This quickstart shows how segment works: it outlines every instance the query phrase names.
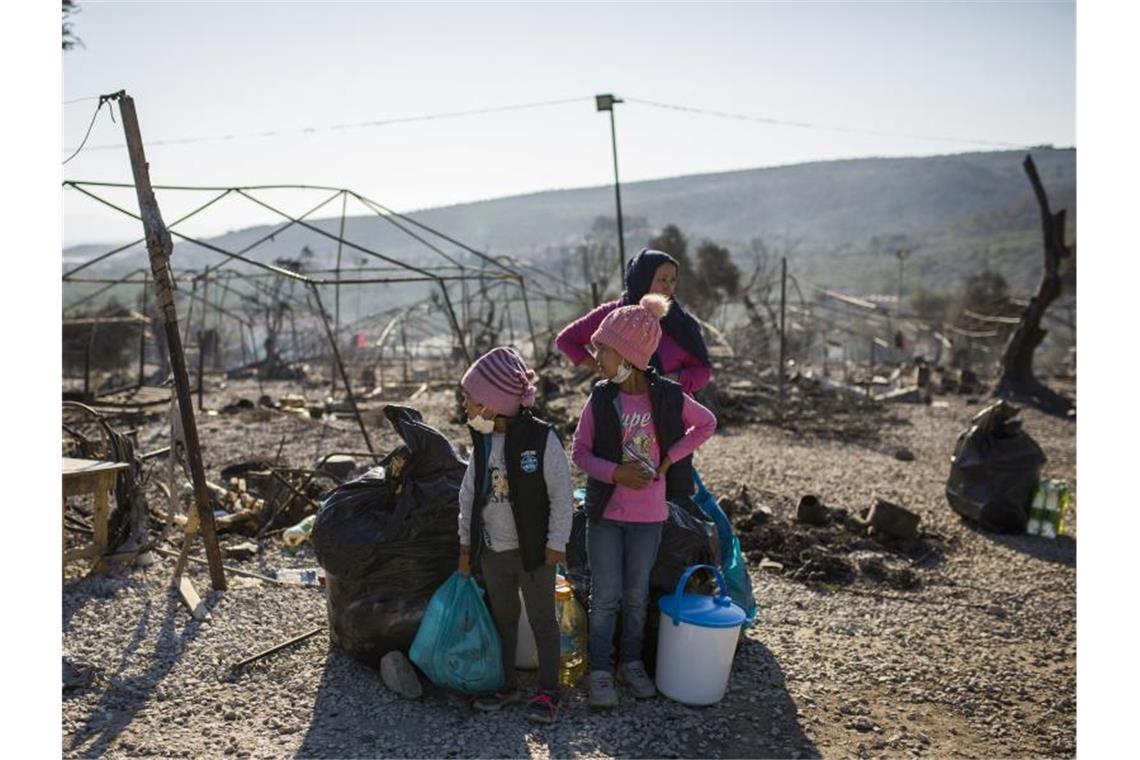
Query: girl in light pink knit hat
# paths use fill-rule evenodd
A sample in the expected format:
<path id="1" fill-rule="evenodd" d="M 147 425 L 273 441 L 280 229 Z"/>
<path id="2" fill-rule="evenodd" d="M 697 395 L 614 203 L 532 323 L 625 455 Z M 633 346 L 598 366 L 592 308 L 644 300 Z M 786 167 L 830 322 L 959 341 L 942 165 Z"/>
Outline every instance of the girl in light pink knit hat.
<path id="1" fill-rule="evenodd" d="M 645 669 L 642 652 L 649 593 L 649 579 L 670 507 L 668 503 L 688 503 L 694 491 L 691 456 L 716 430 L 716 416 L 683 391 L 678 383 L 660 376 L 649 364 L 663 332 L 660 323 L 670 306 L 662 295 L 649 294 L 636 305 L 619 307 L 608 314 L 592 336 L 598 369 L 604 380 L 596 385 L 580 416 L 573 444 L 573 460 L 588 477 L 586 493 L 588 558 L 591 570 L 589 625 L 589 702 L 592 707 L 613 707 L 618 703 L 613 656 L 613 637 L 619 608 L 622 615 L 622 634 L 615 673 L 634 697 L 649 698 L 657 692 Z"/>
<path id="2" fill-rule="evenodd" d="M 503 687 L 474 701 L 475 709 L 494 712 L 522 699 L 515 675 L 521 592 L 536 644 L 538 659 L 538 690 L 526 707 L 527 719 L 548 723 L 556 721 L 560 703 L 559 674 L 560 642 L 554 604 L 555 565 L 564 559 L 572 523 L 572 488 L 568 462 L 560 440 L 551 425 L 533 416 L 536 376 L 514 348 L 497 347 L 480 357 L 461 379 L 472 436 L 472 454 L 459 493 L 460 574 L 468 575 L 475 564 L 481 567 L 491 611 L 499 633 L 505 681 Z"/>

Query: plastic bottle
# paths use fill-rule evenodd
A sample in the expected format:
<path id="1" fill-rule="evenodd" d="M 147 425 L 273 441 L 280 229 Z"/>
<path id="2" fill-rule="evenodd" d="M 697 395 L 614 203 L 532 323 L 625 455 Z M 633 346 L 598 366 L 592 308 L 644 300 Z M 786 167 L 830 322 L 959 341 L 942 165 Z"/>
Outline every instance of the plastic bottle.
<path id="1" fill-rule="evenodd" d="M 311 515 L 295 525 L 285 530 L 283 534 L 283 541 L 286 547 L 294 549 L 309 538 L 316 516 Z"/>
<path id="2" fill-rule="evenodd" d="M 1045 484 L 1044 512 L 1041 523 L 1041 535 L 1046 538 L 1054 539 L 1057 535 L 1057 528 L 1060 522 L 1060 513 L 1058 501 L 1059 494 L 1058 481 L 1049 479 Z"/>
<path id="3" fill-rule="evenodd" d="M 555 587 L 556 612 L 560 635 L 560 658 L 559 683 L 566 687 L 573 687 L 585 674 L 587 668 L 586 655 L 587 649 L 585 612 L 575 598 L 569 583 L 559 577 Z"/>
<path id="4" fill-rule="evenodd" d="M 324 587 L 325 583 L 325 574 L 323 568 L 319 567 L 313 568 L 289 568 L 276 571 L 276 576 L 277 580 L 287 583 L 299 585 Z"/>
<path id="5" fill-rule="evenodd" d="M 1033 495 L 1031 505 L 1028 524 L 1026 530 L 1027 535 L 1041 535 L 1043 517 L 1044 517 L 1046 490 L 1046 481 L 1040 480 Z"/>
<path id="6" fill-rule="evenodd" d="M 1058 535 L 1064 535 L 1065 521 L 1068 514 L 1071 503 L 1071 492 L 1069 484 L 1064 480 L 1058 480 L 1058 499 L 1059 517 L 1057 529 Z"/>

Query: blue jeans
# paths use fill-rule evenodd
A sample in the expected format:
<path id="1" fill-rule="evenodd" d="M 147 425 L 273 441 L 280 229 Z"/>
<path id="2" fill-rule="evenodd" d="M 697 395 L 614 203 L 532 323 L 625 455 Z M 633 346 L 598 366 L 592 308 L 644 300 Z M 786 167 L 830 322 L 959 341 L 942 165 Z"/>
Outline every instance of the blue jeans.
<path id="1" fill-rule="evenodd" d="M 622 613 L 622 634 L 620 643 L 619 662 L 641 661 L 649 594 L 649 580 L 661 539 L 664 523 L 641 523 L 619 522 L 604 519 L 598 522 L 589 521 L 587 528 L 588 557 L 591 571 L 589 626 L 589 669 L 613 672 L 613 640 L 619 606 Z"/>

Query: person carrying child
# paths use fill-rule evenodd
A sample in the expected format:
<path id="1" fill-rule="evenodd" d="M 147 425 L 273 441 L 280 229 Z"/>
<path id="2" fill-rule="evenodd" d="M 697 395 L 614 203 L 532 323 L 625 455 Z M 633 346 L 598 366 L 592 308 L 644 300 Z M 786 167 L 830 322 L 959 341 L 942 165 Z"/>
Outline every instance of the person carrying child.
<path id="1" fill-rule="evenodd" d="M 654 697 L 656 690 L 645 669 L 642 652 L 649 593 L 649 580 L 668 513 L 667 501 L 686 499 L 695 491 L 690 457 L 716 430 L 716 417 L 675 382 L 659 375 L 649 364 L 662 336 L 661 320 L 669 310 L 670 302 L 660 294 L 647 294 L 636 305 L 622 306 L 608 313 L 592 336 L 597 368 L 604 379 L 595 385 L 581 413 L 573 444 L 573 460 L 587 476 L 587 548 L 591 574 L 589 625 L 589 702 L 592 707 L 613 707 L 619 702 L 614 679 L 613 640 L 618 610 L 622 612 L 622 633 L 618 655 L 617 677 L 639 698 Z"/>
<path id="2" fill-rule="evenodd" d="M 560 703 L 559 674 L 560 643 L 554 603 L 555 566 L 564 559 L 572 523 L 572 487 L 566 453 L 553 427 L 533 415 L 536 375 L 514 349 L 498 346 L 479 358 L 461 378 L 467 421 L 472 430 L 472 453 L 460 490 L 459 538 L 460 544 L 459 573 L 469 575 L 474 564 L 481 567 L 491 611 L 500 639 L 505 682 L 499 692 L 476 699 L 474 707 L 489 713 L 521 700 L 515 668 L 521 592 L 538 650 L 538 690 L 527 706 L 527 719 L 549 723 L 556 721 Z"/>

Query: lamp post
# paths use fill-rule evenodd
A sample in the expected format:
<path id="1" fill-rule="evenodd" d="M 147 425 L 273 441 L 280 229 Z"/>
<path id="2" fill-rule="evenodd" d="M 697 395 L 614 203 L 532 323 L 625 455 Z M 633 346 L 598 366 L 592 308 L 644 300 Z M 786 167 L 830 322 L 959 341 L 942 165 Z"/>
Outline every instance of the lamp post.
<path id="1" fill-rule="evenodd" d="M 610 94 L 596 95 L 596 111 L 606 111 L 610 112 L 612 145 L 615 182 L 615 192 L 619 248 L 619 285 L 624 290 L 624 267 L 625 261 L 623 220 L 621 207 L 620 188 L 616 142 L 616 129 L 614 121 L 614 104 L 624 102 L 620 99 Z"/>

